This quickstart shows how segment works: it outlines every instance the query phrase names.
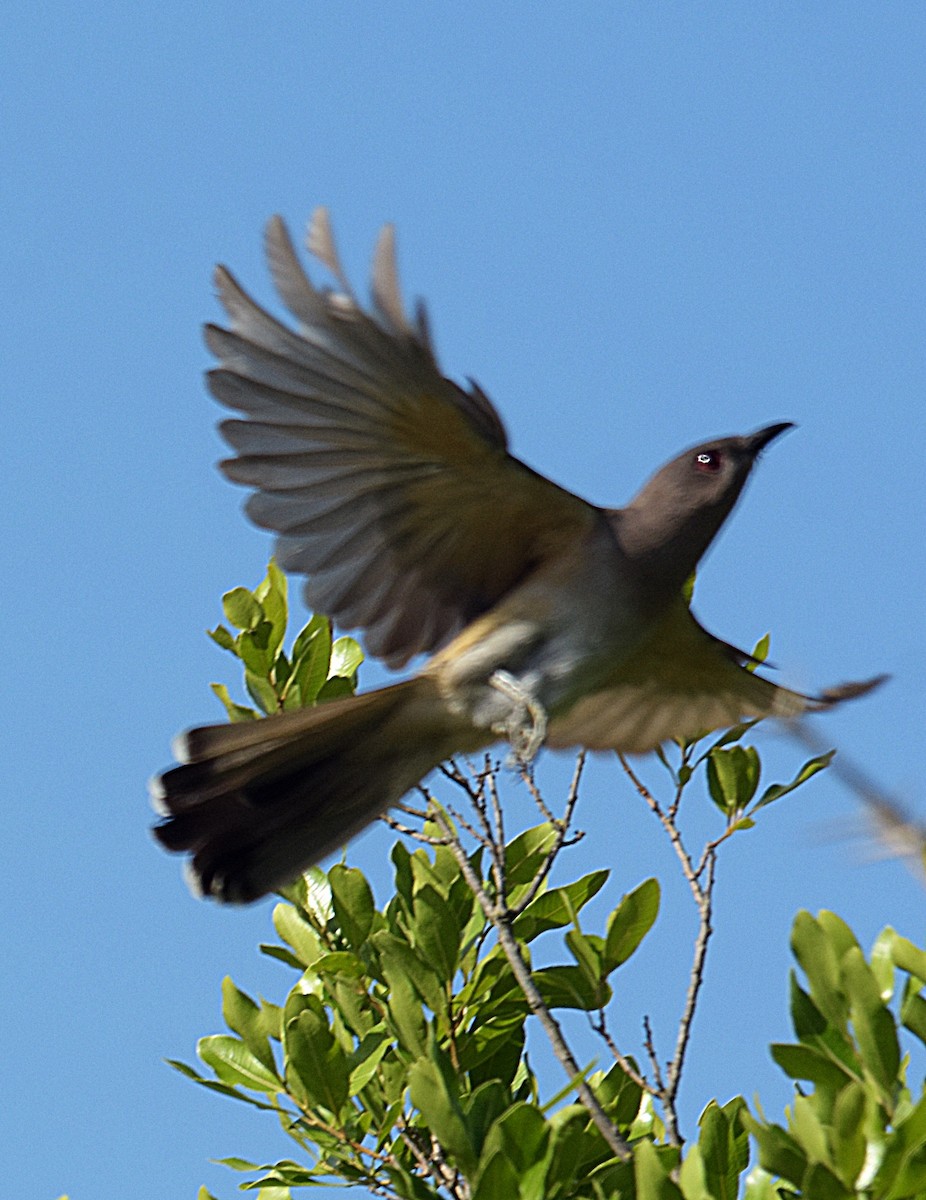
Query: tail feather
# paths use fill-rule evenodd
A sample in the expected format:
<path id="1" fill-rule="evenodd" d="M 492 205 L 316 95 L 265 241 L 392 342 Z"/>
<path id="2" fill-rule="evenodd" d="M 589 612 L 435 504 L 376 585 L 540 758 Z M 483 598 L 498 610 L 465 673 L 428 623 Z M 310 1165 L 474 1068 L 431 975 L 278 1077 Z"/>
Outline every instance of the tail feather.
<path id="1" fill-rule="evenodd" d="M 472 750 L 486 738 L 447 712 L 430 680 L 418 678 L 372 692 L 257 722 L 202 727 L 185 734 L 180 749 L 183 762 L 152 781 L 152 801 L 166 818 L 153 832 L 169 851 L 191 853 L 191 884 L 196 892 L 230 903 L 247 903 L 291 881 L 297 874 L 343 844 L 398 800 L 442 760 L 458 750 Z"/>

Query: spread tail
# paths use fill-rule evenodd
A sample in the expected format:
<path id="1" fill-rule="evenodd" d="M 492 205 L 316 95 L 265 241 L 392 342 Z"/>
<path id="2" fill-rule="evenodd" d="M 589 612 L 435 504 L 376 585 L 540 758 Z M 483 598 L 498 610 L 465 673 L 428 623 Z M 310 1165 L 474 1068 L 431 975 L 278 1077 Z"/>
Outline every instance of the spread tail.
<path id="1" fill-rule="evenodd" d="M 392 686 L 259 721 L 200 727 L 180 736 L 174 750 L 181 764 L 156 777 L 151 787 L 153 803 L 166 818 L 153 832 L 169 851 L 191 853 L 190 884 L 197 893 L 228 903 L 248 903 L 282 886 L 347 841 L 396 802 L 442 760 L 458 751 L 469 751 L 486 739 L 448 713 L 429 678 L 415 678 Z"/>

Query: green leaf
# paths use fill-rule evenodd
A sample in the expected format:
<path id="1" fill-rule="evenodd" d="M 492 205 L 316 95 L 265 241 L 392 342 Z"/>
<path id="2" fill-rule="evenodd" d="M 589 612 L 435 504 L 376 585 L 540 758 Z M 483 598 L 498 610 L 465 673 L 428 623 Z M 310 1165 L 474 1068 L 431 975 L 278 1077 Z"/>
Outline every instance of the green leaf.
<path id="1" fill-rule="evenodd" d="M 660 885 L 654 877 L 642 882 L 636 889 L 625 895 L 609 919 L 604 957 L 605 973 L 609 973 L 628 960 L 638 947 L 652 926 L 658 913 L 660 902 Z"/>
<path id="2" fill-rule="evenodd" d="M 316 996 L 305 996 L 305 1006 L 295 1019 L 288 1023 L 284 1032 L 284 1044 L 288 1081 L 295 1072 L 304 1093 L 312 1103 L 321 1105 L 336 1117 L 348 1097 L 350 1068 L 344 1052 L 332 1033 L 324 1008 Z"/>
<path id="3" fill-rule="evenodd" d="M 164 1061 L 172 1068 L 206 1089 L 227 1097 L 243 1102 L 260 1110 L 279 1113 L 279 1105 L 259 1100 L 237 1089 L 236 1087 L 218 1080 L 205 1078 L 188 1065 L 177 1060 L 168 1059 Z"/>
<path id="4" fill-rule="evenodd" d="M 384 1028 L 380 1027 L 367 1035 L 350 1058 L 351 1069 L 349 1079 L 349 1093 L 352 1097 L 362 1090 L 375 1076 L 381 1062 L 394 1045 L 392 1039 Z"/>
<path id="5" fill-rule="evenodd" d="M 882 1184 L 877 1196 L 887 1195 L 888 1200 L 915 1198 L 920 1200 L 926 1187 L 926 1095 L 895 1124 L 895 1137 L 885 1140 L 883 1157 L 875 1178 L 877 1183 Z"/>
<path id="6" fill-rule="evenodd" d="M 289 951 L 285 948 L 274 944 L 264 943 L 259 943 L 259 952 L 297 970 L 303 970 L 303 964 Z"/>
<path id="7" fill-rule="evenodd" d="M 316 866 L 312 866 L 296 881 L 296 885 L 305 891 L 305 897 L 299 901 L 316 925 L 320 927 L 324 927 L 333 915 L 333 908 L 330 885 L 325 871 Z"/>
<path id="8" fill-rule="evenodd" d="M 784 1185 L 777 1186 L 774 1177 L 760 1167 L 754 1166 L 747 1175 L 745 1183 L 744 1200 L 788 1200 L 796 1194 Z"/>
<path id="9" fill-rule="evenodd" d="M 591 985 L 596 988 L 606 975 L 603 963 L 605 940 L 597 935 L 585 933 L 573 928 L 566 933 L 565 942 Z"/>
<path id="10" fill-rule="evenodd" d="M 716 1200 L 736 1200 L 739 1194 L 739 1181 L 748 1164 L 749 1156 L 748 1136 L 738 1123 L 736 1109 L 731 1115 L 712 1101 L 703 1112 L 699 1121 L 700 1129 L 699 1147 L 706 1183 L 711 1195 Z"/>
<path id="11" fill-rule="evenodd" d="M 843 1184 L 850 1186 L 857 1180 L 863 1166 L 867 1151 L 867 1140 L 865 1134 L 866 1089 L 859 1084 L 851 1083 L 843 1088 L 836 1098 L 830 1125 L 830 1136 L 833 1146 L 832 1158 L 833 1164 Z"/>
<path id="12" fill-rule="evenodd" d="M 892 959 L 896 966 L 918 979 L 922 984 L 926 984 L 926 951 L 919 948 L 907 939 L 899 935 L 895 934 L 892 941 L 891 952 Z"/>
<path id="13" fill-rule="evenodd" d="M 827 1132 L 819 1115 L 816 1099 L 801 1094 L 795 1096 L 790 1115 L 789 1130 L 801 1146 L 810 1162 L 829 1162 Z"/>
<path id="14" fill-rule="evenodd" d="M 269 674 L 272 658 L 269 642 L 273 626 L 267 621 L 262 619 L 253 629 L 241 632 L 236 639 L 236 651 L 247 668 L 257 675 L 264 677 Z"/>
<path id="15" fill-rule="evenodd" d="M 443 983 L 450 984 L 456 971 L 460 947 L 460 930 L 449 904 L 435 888 L 429 884 L 418 889 L 413 900 L 413 916 L 408 932 L 414 946 L 421 958 L 432 966 Z"/>
<path id="16" fill-rule="evenodd" d="M 553 826 L 547 821 L 522 832 L 506 846 L 505 855 L 506 879 L 510 888 L 531 882 L 544 859 L 556 841 L 557 833 Z"/>
<path id="17" fill-rule="evenodd" d="M 298 635 L 294 643 L 291 656 L 292 668 L 290 677 L 291 685 L 298 685 L 304 706 L 308 706 L 314 703 L 328 676 L 331 651 L 331 625 L 327 618 L 315 615 Z"/>
<path id="18" fill-rule="evenodd" d="M 686 1200 L 714 1200 L 713 1194 L 709 1192 L 705 1180 L 704 1169 L 698 1144 L 689 1144 L 686 1148 L 685 1156 L 677 1175 L 676 1180 Z"/>
<path id="19" fill-rule="evenodd" d="M 590 981 L 582 968 L 569 965 L 559 965 L 533 971 L 533 978 L 547 1006 L 551 1008 L 573 1008 L 585 1011 L 596 1010 L 606 1005 L 611 997 L 611 990 L 605 982 L 597 985 Z"/>
<path id="20" fill-rule="evenodd" d="M 787 784 L 774 784 L 767 788 L 760 799 L 750 810 L 751 815 L 801 786 L 813 776 L 827 767 L 832 760 L 836 752 L 832 750 L 822 755 L 812 758 L 805 763 L 791 782 Z"/>
<path id="21" fill-rule="evenodd" d="M 620 1129 L 627 1132 L 639 1112 L 642 1090 L 638 1084 L 628 1076 L 620 1064 L 614 1064 L 604 1077 L 594 1087 L 595 1093 L 613 1121 Z M 637 1066 L 631 1057 L 630 1062 Z"/>
<path id="22" fill-rule="evenodd" d="M 201 1038 L 197 1044 L 197 1053 L 201 1060 L 213 1069 L 220 1080 L 228 1084 L 244 1086 L 268 1094 L 275 1094 L 282 1090 L 282 1085 L 275 1073 L 268 1070 L 244 1043 L 237 1038 L 225 1034 Z"/>
<path id="23" fill-rule="evenodd" d="M 494 1150 L 481 1165 L 472 1195 L 472 1200 L 517 1200 L 521 1195 L 520 1182 L 517 1173 L 502 1151 Z"/>
<path id="24" fill-rule="evenodd" d="M 278 903 L 273 910 L 272 919 L 276 932 L 293 950 L 300 966 L 304 968 L 312 966 L 324 951 L 318 934 L 290 903 Z"/>
<path id="25" fill-rule="evenodd" d="M 893 957 L 893 948 L 896 937 L 894 930 L 887 926 L 878 936 L 873 945 L 870 957 L 870 965 L 877 981 L 882 1000 L 888 1002 L 894 994 L 895 972 Z"/>
<path id="26" fill-rule="evenodd" d="M 213 630 L 207 630 L 207 635 L 218 645 L 223 649 L 236 654 L 236 647 L 235 640 L 231 633 L 224 626 L 220 625 Z"/>
<path id="27" fill-rule="evenodd" d="M 830 1169 L 819 1161 L 809 1167 L 801 1182 L 803 1195 L 814 1200 L 854 1200 L 857 1195 L 855 1189 L 846 1187 Z"/>
<path id="28" fill-rule="evenodd" d="M 719 809 L 726 814 L 743 811 L 752 799 L 757 789 L 761 768 L 759 757 L 754 747 L 736 744 L 726 748 L 716 747 L 709 752 L 707 760 L 707 777 L 711 797 Z"/>
<path id="29" fill-rule="evenodd" d="M 848 1006 L 842 990 L 840 969 L 837 948 L 819 923 L 806 910 L 797 914 L 792 927 L 791 942 L 792 950 L 810 982 L 811 995 L 817 1008 L 840 1031 L 845 1031 L 848 1014 Z"/>
<path id="30" fill-rule="evenodd" d="M 249 630 L 255 628 L 263 618 L 263 611 L 260 604 L 249 590 L 243 587 L 237 587 L 224 594 L 222 600 L 223 610 L 227 619 L 231 625 L 240 630 Z"/>
<path id="31" fill-rule="evenodd" d="M 672 1180 L 668 1169 L 663 1163 L 655 1146 L 650 1141 L 642 1141 L 635 1147 L 633 1163 L 636 1186 L 636 1200 L 684 1200 L 682 1192 Z"/>
<path id="32" fill-rule="evenodd" d="M 446 1055 L 431 1037 L 428 1042 L 427 1057 L 421 1057 L 411 1065 L 408 1074 L 409 1092 L 412 1103 L 416 1106 L 440 1143 L 455 1159 L 465 1174 L 472 1175 L 476 1169 L 477 1156 L 469 1134 L 459 1098 L 457 1077 Z"/>
<path id="33" fill-rule="evenodd" d="M 339 676 L 352 680 L 365 657 L 359 643 L 353 638 L 344 636 L 338 638 L 332 643 L 328 673 L 329 677 Z"/>
<path id="34" fill-rule="evenodd" d="M 849 1038 L 846 1023 L 848 1019 L 848 1008 L 842 1025 L 837 1025 L 827 1019 L 808 995 L 800 987 L 793 972 L 790 979 L 791 991 L 791 1015 L 795 1030 L 801 1042 L 819 1051 L 844 1068 L 847 1074 L 856 1079 L 861 1077 L 862 1069 L 854 1045 Z"/>
<path id="35" fill-rule="evenodd" d="M 893 1015 L 881 1000 L 878 985 L 860 949 L 854 946 L 842 959 L 843 976 L 850 1001 L 850 1014 L 853 1028 L 863 1063 L 881 1087 L 884 1098 L 891 1107 L 897 1086 L 900 1063 L 900 1051 Z"/>
<path id="36" fill-rule="evenodd" d="M 513 1105 L 492 1125 L 485 1138 L 482 1151 L 484 1159 L 490 1161 L 499 1153 L 514 1168 L 519 1182 L 517 1195 L 527 1200 L 543 1200 L 547 1193 L 544 1185 L 552 1128 L 535 1105 L 522 1102 Z"/>
<path id="37" fill-rule="evenodd" d="M 481 1084 L 495 1083 L 510 1087 L 521 1062 L 525 1039 L 524 1027 L 526 1012 L 523 1006 L 510 1012 L 485 1019 L 478 1008 L 475 1013 L 473 1022 L 463 1035 L 457 1034 L 457 1047 L 460 1070 L 468 1074 L 471 1086 L 478 1088 Z"/>
<path id="38" fill-rule="evenodd" d="M 349 951 L 330 951 L 322 954 L 315 962 L 312 969 L 319 974 L 330 976 L 334 979 L 349 980 L 355 980 L 361 978 L 364 973 L 364 965 L 357 955 Z"/>
<path id="39" fill-rule="evenodd" d="M 210 688 L 222 703 L 231 722 L 235 723 L 254 720 L 258 719 L 258 715 L 253 709 L 239 705 L 231 699 L 227 686 L 223 684 L 211 683 Z"/>
<path id="40" fill-rule="evenodd" d="M 276 1064 L 270 1047 L 263 1013 L 260 1007 L 234 984 L 230 977 L 226 976 L 222 981 L 223 1017 L 229 1028 L 240 1037 L 263 1066 L 276 1075 Z"/>
<path id="41" fill-rule="evenodd" d="M 213 1160 L 219 1163 L 239 1172 L 254 1172 L 262 1169 L 259 1164 L 241 1158 L 236 1156 L 231 1156 Z"/>
<path id="42" fill-rule="evenodd" d="M 810 1081 L 825 1091 L 835 1093 L 853 1077 L 845 1068 L 835 1062 L 831 1058 L 809 1046 L 777 1043 L 770 1045 L 770 1053 L 773 1060 L 791 1079 Z"/>
<path id="43" fill-rule="evenodd" d="M 759 722 L 758 718 L 741 722 L 724 731 L 695 762 L 700 763 L 706 761 L 713 750 L 738 742 Z"/>
<path id="44" fill-rule="evenodd" d="M 819 911 L 817 918 L 819 925 L 834 948 L 837 959 L 841 961 L 844 956 L 849 950 L 860 949 L 857 939 L 844 920 L 832 912 L 824 909 Z"/>
<path id="45" fill-rule="evenodd" d="M 511 1104 L 510 1090 L 497 1080 L 492 1080 L 477 1087 L 463 1104 L 465 1119 L 469 1136 L 477 1153 L 481 1155 L 486 1136 L 491 1128 Z"/>
<path id="46" fill-rule="evenodd" d="M 550 890 L 536 897 L 516 919 L 512 926 L 516 937 L 525 941 L 531 941 L 542 933 L 571 923 L 584 905 L 597 893 L 607 880 L 609 874 L 608 870 L 599 870 L 588 874 L 571 884 Z"/>
<path id="47" fill-rule="evenodd" d="M 244 674 L 247 691 L 259 708 L 268 716 L 277 712 L 278 708 L 278 699 L 274 689 L 267 679 L 255 674 L 250 669 L 246 669 Z"/>
<path id="48" fill-rule="evenodd" d="M 916 1036 L 920 1041 L 926 1044 L 926 1001 L 919 993 L 911 992 L 904 997 L 901 1008 L 900 1018 L 903 1026 Z"/>
<path id="49" fill-rule="evenodd" d="M 766 633 L 755 645 L 752 652 L 752 658 L 763 664 L 767 660 L 770 644 L 771 637 L 770 633 Z M 752 664 L 754 669 L 756 664 Z"/>
<path id="50" fill-rule="evenodd" d="M 793 1137 L 780 1127 L 761 1123 L 745 1109 L 740 1115 L 740 1121 L 758 1144 L 760 1165 L 771 1174 L 782 1178 L 799 1187 L 807 1169 L 808 1161 L 805 1153 L 799 1144 Z"/>
<path id="51" fill-rule="evenodd" d="M 338 675 L 334 675 L 328 678 L 319 690 L 315 698 L 317 703 L 325 703 L 336 699 L 340 699 L 354 694 L 355 686 L 352 680 Z"/>
<path id="52" fill-rule="evenodd" d="M 499 1006 L 510 1008 L 511 997 L 523 998 L 506 957 L 497 945 L 478 962 L 468 984 L 464 986 L 458 998 L 459 1002 L 468 1006 L 478 1002 L 481 1016 L 484 1018 Z"/>
<path id="53" fill-rule="evenodd" d="M 374 922 L 375 908 L 373 896 L 368 883 L 362 872 L 336 863 L 328 873 L 335 918 L 340 929 L 350 946 L 359 951 L 366 941 Z"/>
<path id="54" fill-rule="evenodd" d="M 382 929 L 371 935 L 369 943 L 379 957 L 382 972 L 391 988 L 399 986 L 400 982 L 412 985 L 420 998 L 437 1014 L 446 1008 L 446 997 L 442 979 L 437 970 L 437 965 L 426 959 L 405 939 Z"/>
<path id="55" fill-rule="evenodd" d="M 268 564 L 266 579 L 255 589 L 255 597 L 260 601 L 264 615 L 271 627 L 268 643 L 271 659 L 277 654 L 284 640 L 288 617 L 287 582 L 285 575 L 272 558 Z"/>
<path id="56" fill-rule="evenodd" d="M 407 977 L 400 972 L 394 973 L 387 971 L 386 980 L 389 986 L 388 1003 L 386 1019 L 402 1047 L 415 1056 L 420 1056 L 424 1051 L 426 1043 L 427 1024 L 418 992 Z"/>

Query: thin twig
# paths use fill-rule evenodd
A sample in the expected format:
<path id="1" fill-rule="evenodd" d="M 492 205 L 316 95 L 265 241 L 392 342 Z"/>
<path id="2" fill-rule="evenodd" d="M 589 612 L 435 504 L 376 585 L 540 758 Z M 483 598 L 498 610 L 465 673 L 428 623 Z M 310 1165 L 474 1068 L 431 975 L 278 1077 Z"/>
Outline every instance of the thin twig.
<path id="1" fill-rule="evenodd" d="M 442 846 L 447 844 L 447 838 L 425 835 L 422 831 L 406 825 L 388 813 L 380 815 L 381 820 L 396 832 L 428 845 L 435 846 Z"/>
<path id="2" fill-rule="evenodd" d="M 536 806 L 546 821 L 554 825 L 558 822 L 546 804 L 536 784 L 533 770 L 530 764 L 519 762 L 519 777 L 529 791 Z"/>
<path id="3" fill-rule="evenodd" d="M 500 944 L 531 1011 L 537 1017 L 557 1056 L 576 1088 L 593 1121 L 612 1150 L 623 1162 L 631 1159 L 631 1148 L 610 1121 L 588 1084 L 581 1076 L 581 1071 L 564 1038 L 560 1027 L 542 998 L 512 931 L 510 915 L 503 905 L 503 898 L 497 903 L 493 903 L 475 872 L 463 847 L 442 813 L 438 812 L 434 817 L 450 839 L 450 845 L 466 881 L 496 932 Z"/>
<path id="4" fill-rule="evenodd" d="M 619 752 L 617 756 L 625 772 L 640 795 L 660 821 L 667 833 L 682 867 L 683 872 L 696 899 L 700 899 L 700 886 L 694 866 L 682 840 L 680 832 L 670 817 L 661 807 L 656 799 L 635 773 L 624 755 Z"/>
<path id="5" fill-rule="evenodd" d="M 668 817 L 674 822 L 677 816 L 679 810 L 682 797 L 687 783 L 682 781 L 681 774 L 682 768 L 690 768 L 691 747 L 690 746 L 683 749 L 679 769 L 676 773 L 675 777 L 676 783 L 674 797 L 667 811 Z"/>
<path id="6" fill-rule="evenodd" d="M 566 802 L 563 817 L 558 819 L 552 816 L 540 800 L 532 778 L 528 779 L 528 786 L 536 793 L 535 798 L 542 810 L 548 813 L 548 821 L 556 830 L 554 841 L 535 874 L 526 893 L 511 910 L 514 915 L 520 914 L 537 895 L 544 883 L 552 867 L 553 862 L 566 842 L 572 816 L 579 796 L 579 787 L 587 754 L 583 750 L 577 754 L 576 763 Z"/>
<path id="7" fill-rule="evenodd" d="M 429 813 L 429 809 L 421 809 L 402 801 L 394 806 L 409 815 L 421 820 L 427 820 Z M 418 791 L 424 797 L 429 807 L 433 801 L 433 797 L 427 789 L 419 785 Z"/>
<path id="8" fill-rule="evenodd" d="M 638 792 L 662 824 L 675 851 L 698 911 L 698 926 L 684 1009 L 679 1022 L 673 1059 L 667 1064 L 667 1076 L 664 1080 L 659 1067 L 648 1018 L 645 1023 L 647 1037 L 646 1048 L 653 1066 L 660 1099 L 663 1105 L 667 1136 L 673 1145 L 682 1145 L 676 1103 L 699 995 L 703 985 L 708 944 L 713 933 L 712 916 L 717 847 L 733 832 L 732 824 L 720 838 L 706 846 L 697 867 L 693 864 L 675 820 L 684 784 L 678 783 L 675 797 L 669 809 L 665 811 L 635 773 L 623 755 L 618 754 L 621 765 Z"/>
<path id="9" fill-rule="evenodd" d="M 602 1038 L 610 1051 L 614 1059 L 628 1077 L 644 1091 L 658 1098 L 659 1092 L 636 1067 L 632 1059 L 622 1053 L 617 1046 L 608 1030 L 605 1009 L 600 1009 L 597 1023 L 589 1014 L 589 1019 L 592 1030 Z"/>
<path id="10" fill-rule="evenodd" d="M 699 914 L 699 930 L 695 945 L 685 1006 L 678 1030 L 675 1052 L 668 1071 L 668 1094 L 673 1114 L 699 993 L 703 984 L 705 963 L 708 944 L 713 932 L 712 921 L 712 905 L 716 863 L 716 854 L 712 851 L 707 858 L 705 883 L 700 889 Z"/>
<path id="11" fill-rule="evenodd" d="M 434 1162 L 421 1148 L 419 1144 L 419 1131 L 409 1126 L 403 1115 L 399 1120 L 398 1125 L 399 1133 L 403 1142 L 414 1158 L 423 1172 L 433 1178 L 438 1187 L 450 1186 L 445 1178 L 442 1168 L 444 1164 Z M 468 1192 L 460 1194 L 451 1186 L 453 1196 L 459 1196 L 459 1200 L 465 1200 Z"/>
<path id="12" fill-rule="evenodd" d="M 643 1019 L 644 1031 L 644 1046 L 651 1065 L 656 1088 L 656 1093 L 660 1099 L 664 1098 L 666 1090 L 661 1068 L 655 1048 L 651 1024 L 649 1018 L 646 1014 Z"/>

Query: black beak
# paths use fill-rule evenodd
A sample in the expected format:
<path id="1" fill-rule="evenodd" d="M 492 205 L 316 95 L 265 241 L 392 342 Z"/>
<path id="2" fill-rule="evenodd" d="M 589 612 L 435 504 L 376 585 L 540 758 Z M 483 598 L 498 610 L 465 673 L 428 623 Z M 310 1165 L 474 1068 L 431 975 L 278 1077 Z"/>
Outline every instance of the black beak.
<path id="1" fill-rule="evenodd" d="M 766 427 L 758 431 L 746 439 L 749 452 L 755 457 L 774 440 L 786 431 L 795 427 L 794 422 L 781 422 Z"/>

